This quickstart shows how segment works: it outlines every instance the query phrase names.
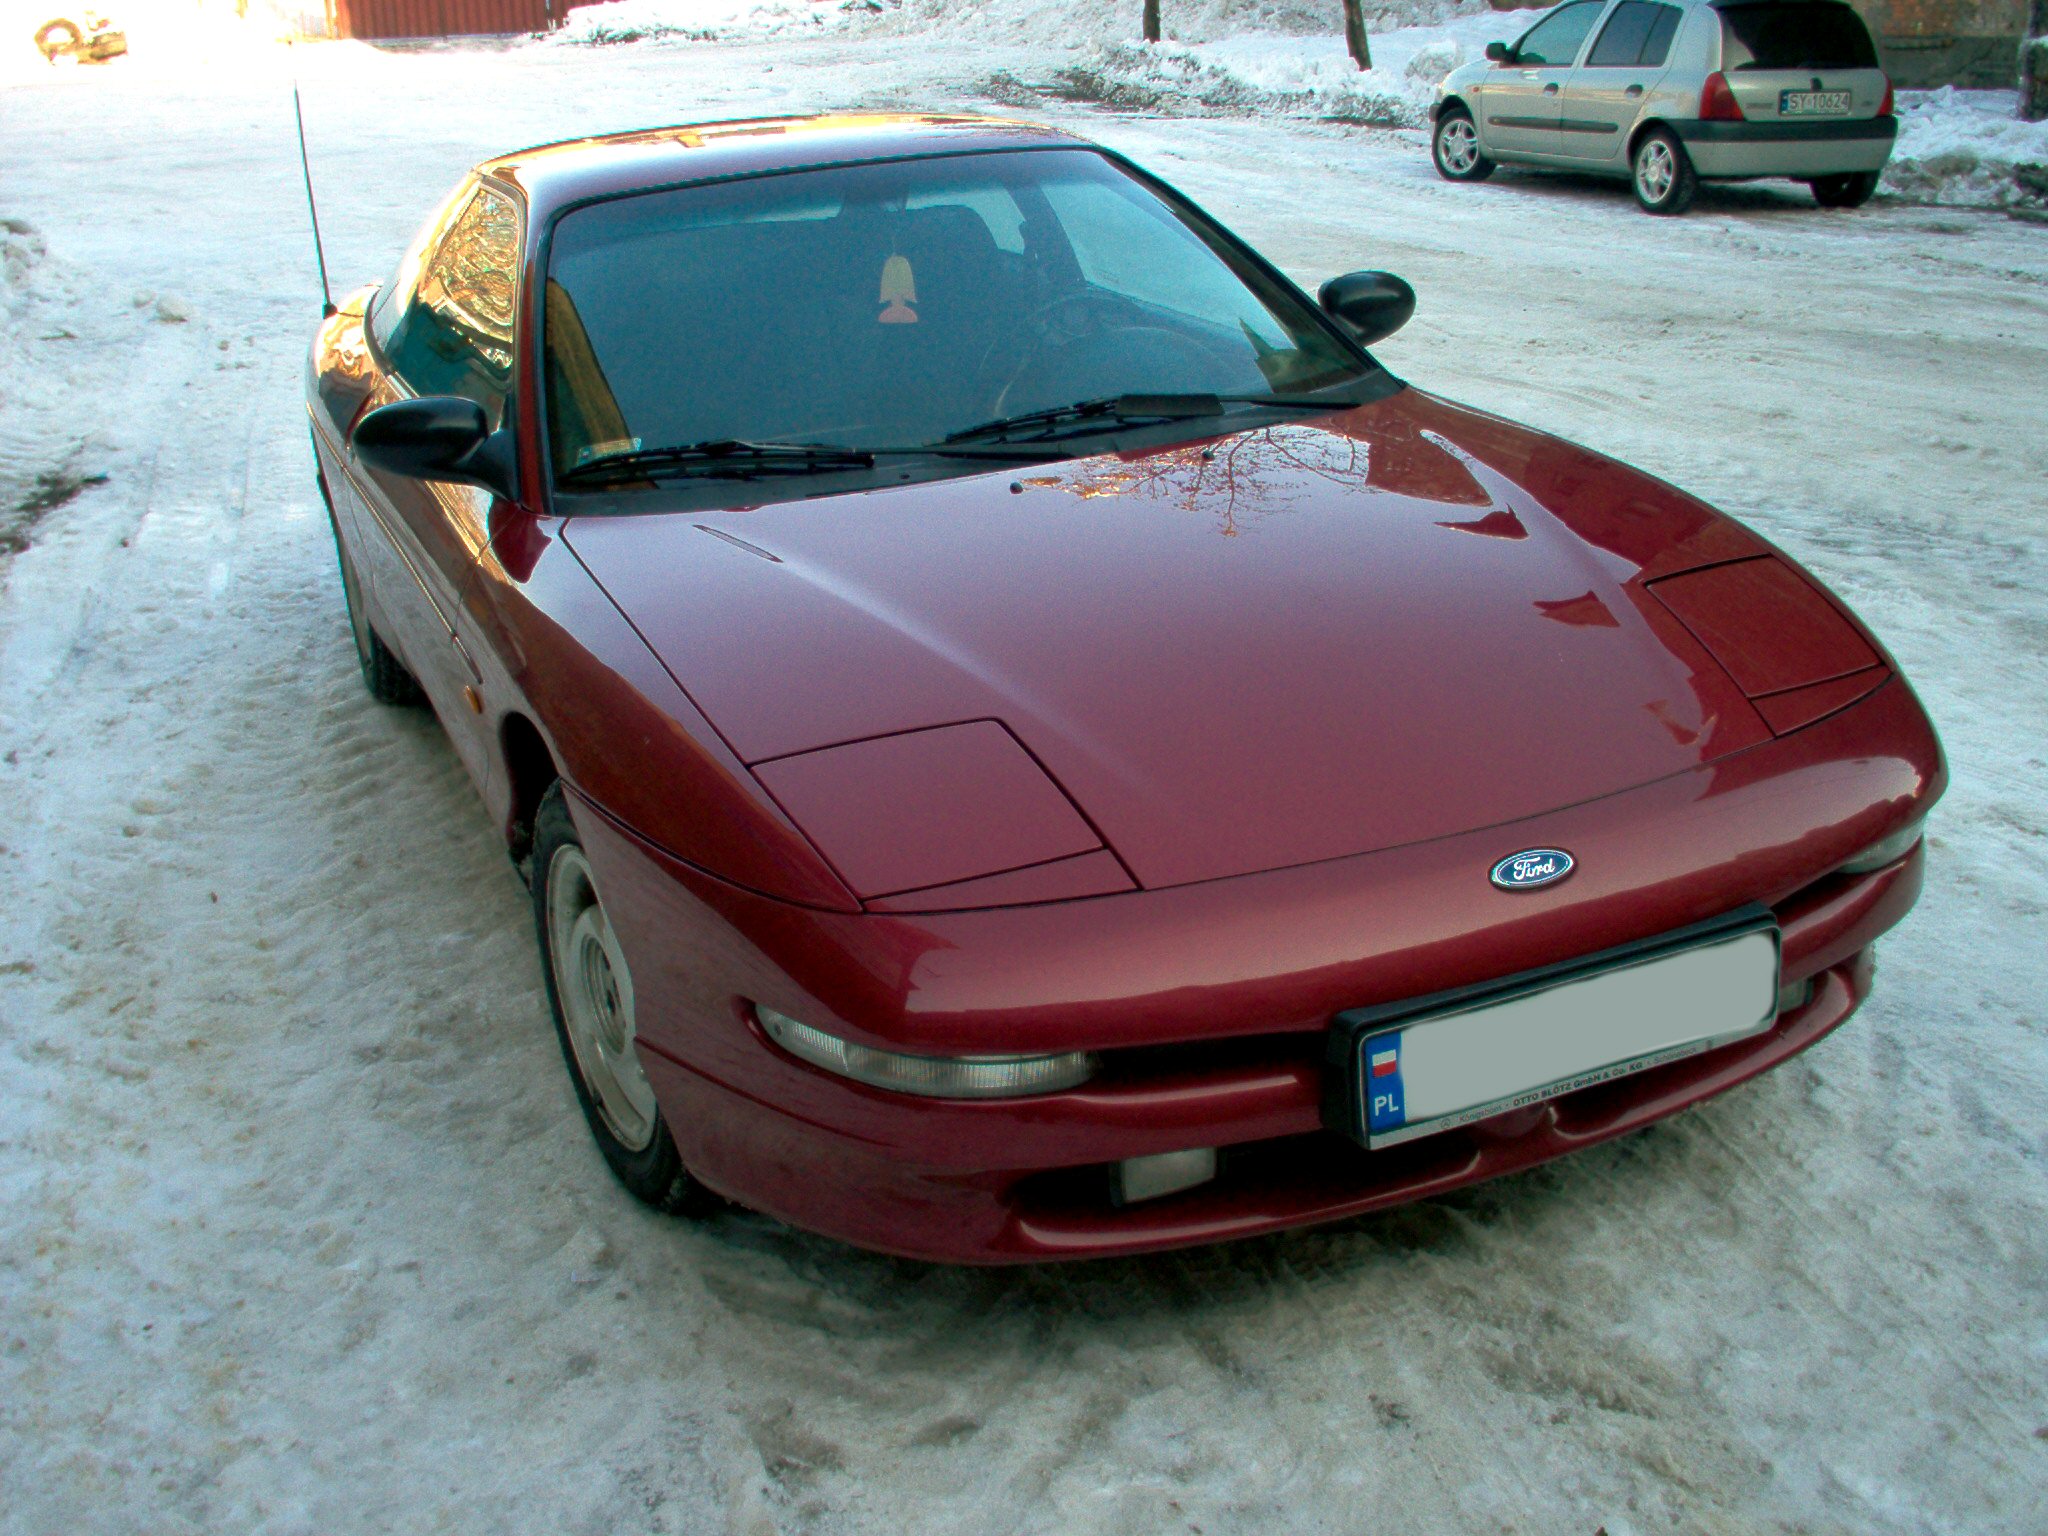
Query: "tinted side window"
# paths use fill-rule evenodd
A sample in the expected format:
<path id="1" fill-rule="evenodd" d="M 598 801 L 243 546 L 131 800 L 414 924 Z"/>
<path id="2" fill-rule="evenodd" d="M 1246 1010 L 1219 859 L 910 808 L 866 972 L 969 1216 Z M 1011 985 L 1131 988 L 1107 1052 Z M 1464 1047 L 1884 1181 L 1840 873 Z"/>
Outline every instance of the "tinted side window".
<path id="1" fill-rule="evenodd" d="M 462 207 L 423 264 L 402 312 L 386 336 L 378 337 L 393 370 L 419 395 L 459 395 L 478 401 L 495 420 L 511 388 L 514 308 L 520 245 L 520 219 L 512 199 L 484 186 Z"/>
<path id="2" fill-rule="evenodd" d="M 1723 26 L 1723 69 L 1730 70 L 1876 68 L 1878 61 L 1870 36 L 1860 17 L 1845 4 L 1805 3 L 1761 3 L 1727 7 L 1720 12 Z"/>
<path id="3" fill-rule="evenodd" d="M 1666 62 L 1673 39 L 1683 19 L 1683 13 L 1675 7 L 1659 5 L 1653 8 L 1659 13 L 1645 44 L 1641 64 L 1650 67 L 1662 67 Z"/>
<path id="4" fill-rule="evenodd" d="M 1588 67 L 1661 67 L 1682 14 L 1676 7 L 1636 0 L 1628 0 L 1617 7 L 1599 36 L 1587 60 Z"/>
<path id="5" fill-rule="evenodd" d="M 388 355 L 392 334 L 412 295 L 425 257 L 437 247 L 442 232 L 472 196 L 475 182 L 466 178 L 427 218 L 407 247 L 392 277 L 380 286 L 371 303 L 367 317 L 370 334 L 376 345 Z"/>
<path id="6" fill-rule="evenodd" d="M 1521 39 L 1515 49 L 1515 63 L 1527 65 L 1570 65 L 1602 9 L 1602 0 L 1575 0 L 1550 14 Z"/>

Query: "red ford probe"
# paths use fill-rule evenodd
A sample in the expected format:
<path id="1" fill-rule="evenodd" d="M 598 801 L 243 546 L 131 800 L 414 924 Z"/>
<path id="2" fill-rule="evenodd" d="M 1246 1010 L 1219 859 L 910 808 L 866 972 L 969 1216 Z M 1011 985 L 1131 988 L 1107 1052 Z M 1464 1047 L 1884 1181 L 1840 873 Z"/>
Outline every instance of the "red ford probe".
<path id="1" fill-rule="evenodd" d="M 1401 384 L 1362 350 L 1408 318 L 1413 292 L 1381 272 L 1333 278 L 1316 303 L 1184 199 L 1113 154 L 1051 130 L 1000 121 L 910 116 L 754 121 L 666 129 L 525 150 L 482 164 L 431 218 L 389 282 L 354 295 L 319 328 L 308 373 L 310 419 L 362 670 L 378 698 L 432 702 L 528 877 L 564 1057 L 600 1149 L 634 1194 L 672 1211 L 721 1195 L 853 1244 L 944 1261 L 1013 1261 L 1136 1252 L 1334 1220 L 1509 1172 L 1642 1126 L 1768 1069 L 1841 1024 L 1870 987 L 1873 941 L 1908 911 L 1922 883 L 1921 824 L 1947 778 L 1935 732 L 1884 649 L 1811 575 L 1731 519 L 1632 468 Z"/>

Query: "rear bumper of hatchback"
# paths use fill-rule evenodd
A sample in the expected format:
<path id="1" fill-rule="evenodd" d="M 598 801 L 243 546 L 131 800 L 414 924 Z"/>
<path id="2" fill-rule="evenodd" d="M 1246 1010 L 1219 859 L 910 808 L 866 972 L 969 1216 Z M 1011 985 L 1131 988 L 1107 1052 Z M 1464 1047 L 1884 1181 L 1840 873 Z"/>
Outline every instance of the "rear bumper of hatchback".
<path id="1" fill-rule="evenodd" d="M 1679 121 L 1672 125 L 1701 177 L 1712 179 L 1778 178 L 1809 179 L 1820 176 L 1881 170 L 1888 160 L 1897 134 L 1897 118 L 1889 116 L 1867 119 L 1800 122 L 1730 121 Z"/>
<path id="2" fill-rule="evenodd" d="M 911 917 L 802 910 L 710 880 L 581 805 L 576 818 L 632 965 L 644 1060 L 687 1165 L 719 1193 L 805 1228 L 876 1250 L 941 1262 L 1002 1263 L 1126 1254 L 1240 1237 L 1356 1215 L 1515 1171 L 1641 1127 L 1772 1067 L 1841 1024 L 1869 989 L 1872 942 L 1908 912 L 1922 883 L 1921 847 L 1870 875 L 1828 874 L 1940 793 L 1940 749 L 1910 693 L 1898 680 L 1830 719 L 1696 771 L 1523 823 L 1327 863 L 1166 890 L 1002 910 Z M 1812 984 L 1766 1031 L 1733 1044 L 1397 1147 L 1369 1152 L 1326 1125 L 1324 1053 L 1331 1019 L 1345 1007 L 1459 986 L 1685 925 L 1757 900 L 1771 907 L 1783 933 L 1783 980 Z M 840 1079 L 785 1055 L 753 1024 L 748 999 L 886 1048 L 933 1053 L 1094 1050 L 1103 1070 L 1082 1088 L 1014 1100 L 925 1100 Z M 1117 1205 L 1109 1170 L 1121 1160 L 1205 1147 L 1222 1149 L 1215 1179 L 1159 1200 Z M 1541 842 L 1571 848 L 1580 860 L 1571 878 L 1539 894 L 1503 895 L 1486 882 L 1500 850 Z"/>

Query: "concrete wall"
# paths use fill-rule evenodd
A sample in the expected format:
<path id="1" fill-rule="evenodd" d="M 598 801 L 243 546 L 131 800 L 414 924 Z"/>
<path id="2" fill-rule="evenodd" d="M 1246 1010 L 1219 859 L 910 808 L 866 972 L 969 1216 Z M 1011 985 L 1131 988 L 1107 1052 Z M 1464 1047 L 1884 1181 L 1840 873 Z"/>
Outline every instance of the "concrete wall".
<path id="1" fill-rule="evenodd" d="M 1925 89 L 1945 84 L 2013 89 L 2017 76 L 2017 54 L 2026 19 L 2026 0 L 1850 0 L 1872 29 L 1884 67 L 1898 86 Z"/>

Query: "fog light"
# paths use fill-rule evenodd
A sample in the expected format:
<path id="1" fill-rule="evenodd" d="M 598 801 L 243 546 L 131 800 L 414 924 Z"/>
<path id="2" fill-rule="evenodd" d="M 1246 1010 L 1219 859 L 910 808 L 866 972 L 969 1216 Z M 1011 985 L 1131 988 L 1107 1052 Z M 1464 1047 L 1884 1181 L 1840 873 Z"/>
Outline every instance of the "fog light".
<path id="1" fill-rule="evenodd" d="M 1779 988 L 1777 999 L 1777 1012 L 1782 1015 L 1805 1005 L 1812 995 L 1813 984 L 1810 978 L 1786 983 Z"/>
<path id="2" fill-rule="evenodd" d="M 1856 875 L 1873 873 L 1903 858 L 1921 838 L 1924 828 L 1924 818 L 1909 823 L 1892 834 L 1869 847 L 1841 867 L 1841 873 Z"/>
<path id="3" fill-rule="evenodd" d="M 1214 1179 L 1217 1168 L 1217 1153 L 1215 1148 L 1197 1148 L 1126 1159 L 1112 1166 L 1112 1200 L 1120 1206 L 1176 1193 Z"/>
<path id="4" fill-rule="evenodd" d="M 1095 1072 L 1095 1058 L 1083 1052 L 1022 1056 L 923 1056 L 877 1049 L 839 1038 L 756 1003 L 753 1011 L 767 1034 L 792 1055 L 825 1070 L 872 1086 L 923 1096 L 980 1099 L 1023 1096 L 1055 1092 L 1082 1084 Z"/>

